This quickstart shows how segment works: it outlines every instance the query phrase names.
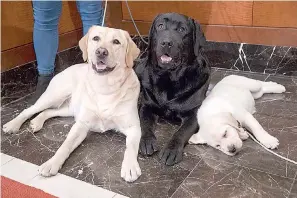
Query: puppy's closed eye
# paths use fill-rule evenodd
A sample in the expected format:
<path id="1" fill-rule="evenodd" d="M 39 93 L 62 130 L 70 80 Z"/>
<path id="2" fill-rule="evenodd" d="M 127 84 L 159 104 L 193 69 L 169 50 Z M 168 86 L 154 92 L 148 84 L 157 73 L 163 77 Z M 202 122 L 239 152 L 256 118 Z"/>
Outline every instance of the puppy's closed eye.
<path id="1" fill-rule="evenodd" d="M 227 136 L 227 131 L 225 131 L 223 135 L 223 138 L 226 138 Z"/>

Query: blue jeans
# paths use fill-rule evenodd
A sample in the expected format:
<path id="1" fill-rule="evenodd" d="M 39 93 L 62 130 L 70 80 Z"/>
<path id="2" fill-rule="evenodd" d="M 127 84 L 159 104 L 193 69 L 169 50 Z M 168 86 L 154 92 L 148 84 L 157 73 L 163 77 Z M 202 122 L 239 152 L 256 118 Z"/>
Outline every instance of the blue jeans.
<path id="1" fill-rule="evenodd" d="M 59 20 L 61 14 L 62 6 L 62 1 L 37 1 L 33 0 L 34 25 L 33 38 L 34 47 L 37 60 L 38 68 L 39 75 L 52 75 L 54 72 L 55 66 L 54 64 L 59 42 L 58 26 Z M 83 34 L 85 35 L 90 27 L 93 25 L 101 25 L 103 15 L 102 2 L 97 0 L 92 1 L 78 1 L 76 2 L 79 13 L 80 13 L 83 26 Z"/>

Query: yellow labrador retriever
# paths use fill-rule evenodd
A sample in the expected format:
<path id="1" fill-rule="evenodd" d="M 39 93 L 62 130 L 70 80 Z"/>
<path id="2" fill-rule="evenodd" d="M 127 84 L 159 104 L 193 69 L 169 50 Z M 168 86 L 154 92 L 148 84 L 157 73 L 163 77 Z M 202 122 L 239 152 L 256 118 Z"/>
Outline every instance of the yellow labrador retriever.
<path id="1" fill-rule="evenodd" d="M 59 117 L 73 116 L 75 119 L 75 123 L 72 127 L 66 139 L 53 157 L 39 167 L 40 174 L 44 176 L 56 175 L 58 171 L 74 149 L 85 139 L 89 131 L 102 132 L 112 129 L 116 129 L 126 135 L 126 149 L 121 170 L 121 177 L 130 182 L 134 181 L 142 174 L 137 159 L 137 157 L 141 133 L 140 123 L 137 108 L 137 102 L 140 90 L 140 84 L 137 77 L 132 68 L 133 62 L 138 56 L 140 51 L 132 40 L 127 32 L 122 30 L 97 26 L 93 26 L 85 36 L 80 40 L 79 45 L 83 53 L 83 58 L 88 63 L 74 65 L 68 68 L 54 77 L 43 95 L 39 98 L 35 104 L 22 112 L 14 119 L 3 126 L 3 131 L 7 133 L 12 133 L 17 132 L 25 121 L 35 114 L 41 112 L 38 116 L 31 121 L 31 127 L 35 133 L 40 130 L 46 120 L 52 117 Z"/>

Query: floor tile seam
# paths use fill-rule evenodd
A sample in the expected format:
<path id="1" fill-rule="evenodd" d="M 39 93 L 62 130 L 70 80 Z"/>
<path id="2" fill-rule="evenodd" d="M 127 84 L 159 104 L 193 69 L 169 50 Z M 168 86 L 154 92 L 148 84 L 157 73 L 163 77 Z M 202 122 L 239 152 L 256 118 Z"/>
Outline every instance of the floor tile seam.
<path id="1" fill-rule="evenodd" d="M 288 197 L 290 197 L 291 192 L 295 183 L 296 183 L 297 173 L 297 171 L 296 171 L 294 179 L 289 190 Z"/>
<path id="2" fill-rule="evenodd" d="M 203 157 L 199 156 L 200 158 L 200 159 L 195 166 L 183 180 L 173 193 L 170 197 L 171 198 L 173 197 L 176 192 L 180 189 L 185 180 L 189 177 L 199 164 L 201 162 L 202 158 Z"/>
<path id="3" fill-rule="evenodd" d="M 22 97 L 12 101 L 2 106 L 2 109 L 5 107 L 9 105 L 17 102 L 29 96 L 30 95 L 31 95 L 35 92 L 31 92 L 33 93 L 30 93 Z M 4 110 L 0 110 L 2 111 Z"/>

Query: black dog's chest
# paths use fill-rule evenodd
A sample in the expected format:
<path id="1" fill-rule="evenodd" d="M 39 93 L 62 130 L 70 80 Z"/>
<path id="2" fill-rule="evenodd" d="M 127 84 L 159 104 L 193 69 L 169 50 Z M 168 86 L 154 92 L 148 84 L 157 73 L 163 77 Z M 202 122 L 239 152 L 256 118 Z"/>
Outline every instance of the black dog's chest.
<path id="1" fill-rule="evenodd" d="M 169 76 L 164 76 L 154 83 L 153 89 L 154 93 L 158 93 L 156 96 L 157 101 L 158 99 L 159 104 L 165 104 L 169 101 L 177 97 L 178 94 L 181 89 L 179 81 L 172 81 Z"/>
<path id="2" fill-rule="evenodd" d="M 164 112 L 163 114 L 170 117 L 177 112 L 181 112 L 188 111 L 188 108 L 185 109 L 185 106 L 190 106 L 186 104 L 188 99 L 198 91 L 200 87 L 198 81 L 195 79 L 199 78 L 199 74 L 195 73 L 190 75 L 195 75 L 195 78 L 187 75 L 183 75 L 182 78 L 170 78 L 170 76 L 163 75 L 158 78 L 151 79 L 147 81 L 143 81 L 142 85 L 143 87 L 143 91 L 145 102 L 152 106 L 156 109 L 160 109 L 160 112 Z M 198 105 L 195 100 L 192 104 L 194 108 Z"/>

